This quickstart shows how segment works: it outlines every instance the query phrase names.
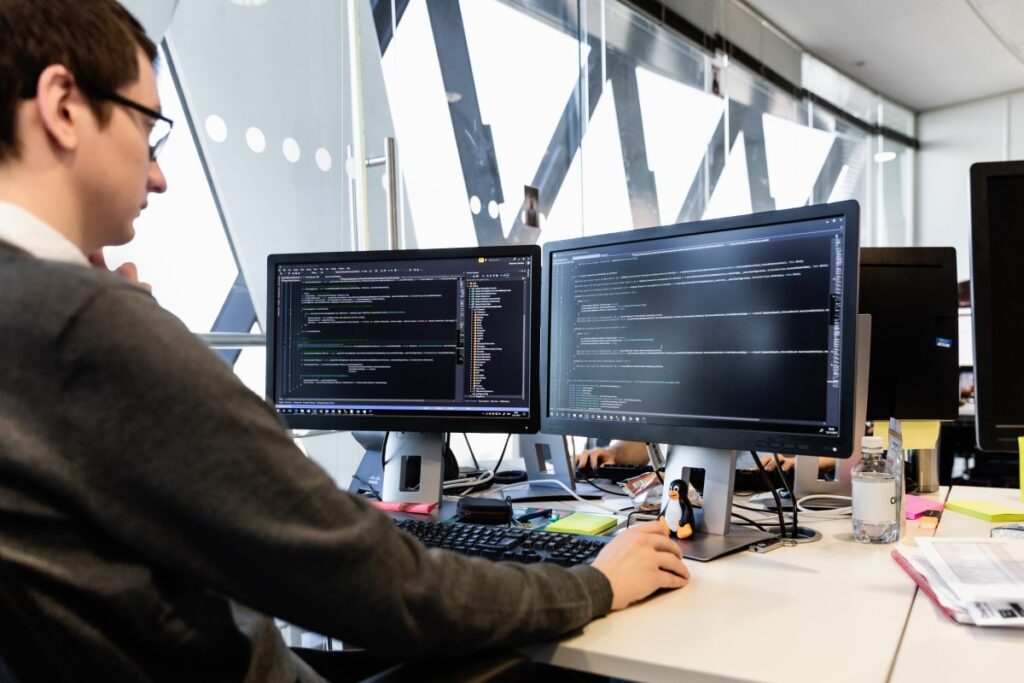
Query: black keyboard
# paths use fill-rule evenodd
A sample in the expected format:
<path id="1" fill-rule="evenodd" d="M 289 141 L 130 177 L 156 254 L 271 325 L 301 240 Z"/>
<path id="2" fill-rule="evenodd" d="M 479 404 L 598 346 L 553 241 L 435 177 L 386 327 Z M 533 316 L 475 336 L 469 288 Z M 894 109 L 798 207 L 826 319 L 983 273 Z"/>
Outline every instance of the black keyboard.
<path id="1" fill-rule="evenodd" d="M 398 527 L 418 538 L 427 548 L 440 548 L 472 556 L 478 556 L 490 559 L 526 563 L 548 562 L 564 566 L 569 566 L 591 562 L 611 537 L 586 536 L 530 530 L 515 527 L 403 519 L 395 521 Z"/>

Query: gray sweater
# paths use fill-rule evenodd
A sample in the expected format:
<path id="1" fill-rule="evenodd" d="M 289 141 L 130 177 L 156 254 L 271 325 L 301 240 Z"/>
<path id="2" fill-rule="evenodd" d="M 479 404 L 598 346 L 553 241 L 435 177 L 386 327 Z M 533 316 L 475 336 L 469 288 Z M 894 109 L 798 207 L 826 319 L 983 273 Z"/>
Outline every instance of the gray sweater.
<path id="1" fill-rule="evenodd" d="M 342 491 L 292 443 L 272 409 L 145 292 L 97 269 L 40 261 L 0 241 L 0 560 L 58 655 L 86 678 L 100 680 L 291 681 L 308 676 L 290 655 L 268 615 L 396 657 L 453 656 L 492 646 L 511 646 L 573 630 L 610 610 L 611 592 L 607 580 L 595 569 L 495 563 L 424 548 L 366 502 Z"/>

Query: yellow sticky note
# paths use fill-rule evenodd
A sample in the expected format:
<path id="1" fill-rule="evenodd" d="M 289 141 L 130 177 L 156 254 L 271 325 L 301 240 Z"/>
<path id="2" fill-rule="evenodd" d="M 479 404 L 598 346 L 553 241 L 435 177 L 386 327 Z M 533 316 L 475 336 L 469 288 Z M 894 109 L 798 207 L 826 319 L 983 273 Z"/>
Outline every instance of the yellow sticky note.
<path id="1" fill-rule="evenodd" d="M 902 420 L 903 447 L 907 450 L 934 449 L 938 440 L 940 428 L 940 421 Z"/>
<path id="2" fill-rule="evenodd" d="M 546 526 L 544 530 L 550 532 L 566 533 L 588 535 L 596 535 L 617 525 L 617 518 L 613 516 L 579 512 L 575 512 Z"/>
<path id="3" fill-rule="evenodd" d="M 1020 469 L 1019 478 L 1021 498 L 1021 501 L 1024 502 L 1024 437 L 1018 437 L 1019 451 L 1019 465 Z"/>
<path id="4" fill-rule="evenodd" d="M 1007 522 L 1024 521 L 1024 508 L 1016 509 L 988 501 L 970 500 L 959 500 L 945 503 L 945 510 L 951 510 L 972 516 L 988 522 Z"/>

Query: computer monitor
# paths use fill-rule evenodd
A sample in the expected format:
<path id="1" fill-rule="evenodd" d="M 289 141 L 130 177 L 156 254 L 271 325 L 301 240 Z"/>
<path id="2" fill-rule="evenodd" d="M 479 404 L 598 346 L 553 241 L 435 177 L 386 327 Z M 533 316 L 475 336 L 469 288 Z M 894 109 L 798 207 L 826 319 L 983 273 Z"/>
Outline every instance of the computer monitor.
<path id="1" fill-rule="evenodd" d="M 985 451 L 1017 452 L 1018 438 L 1024 435 L 1024 357 L 1020 342 L 1024 337 L 1024 298 L 1022 294 L 1021 256 L 1024 252 L 1024 161 L 977 163 L 970 168 L 972 233 L 971 244 L 971 296 L 973 316 L 976 429 L 979 448 Z"/>
<path id="2" fill-rule="evenodd" d="M 424 250 L 291 254 L 268 256 L 267 397 L 286 423 L 293 428 L 344 430 L 376 430 L 390 432 L 382 494 L 394 502 L 435 502 L 440 496 L 442 474 L 436 456 L 444 452 L 442 433 L 461 432 L 535 433 L 539 424 L 539 387 L 538 380 L 540 248 L 528 246 Z"/>
<path id="3" fill-rule="evenodd" d="M 697 527 L 715 536 L 706 552 L 691 547 L 689 556 L 704 559 L 751 543 L 738 528 L 730 527 L 731 501 L 737 451 L 757 450 L 848 458 L 854 446 L 854 365 L 856 338 L 858 239 L 858 204 L 845 202 L 579 238 L 544 245 L 542 337 L 542 431 L 698 447 L 693 458 L 672 456 L 666 478 L 672 478 L 681 458 L 705 470 L 704 510 Z"/>
<path id="4" fill-rule="evenodd" d="M 871 315 L 870 362 L 867 419 L 887 423 L 890 417 L 911 420 L 957 420 L 959 404 L 959 346 L 956 256 L 955 249 L 948 247 L 907 247 L 903 248 L 861 248 L 860 256 L 859 313 Z"/>

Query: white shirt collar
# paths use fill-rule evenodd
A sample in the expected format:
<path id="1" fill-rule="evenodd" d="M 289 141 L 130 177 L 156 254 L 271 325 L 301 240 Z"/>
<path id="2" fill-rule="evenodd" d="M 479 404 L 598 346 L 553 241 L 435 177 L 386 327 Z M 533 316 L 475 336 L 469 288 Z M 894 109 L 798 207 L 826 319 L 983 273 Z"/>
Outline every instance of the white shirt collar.
<path id="1" fill-rule="evenodd" d="M 31 213 L 16 204 L 0 201 L 0 239 L 26 251 L 37 258 L 88 266 L 89 262 L 84 254 L 66 237 L 54 228 Z"/>

